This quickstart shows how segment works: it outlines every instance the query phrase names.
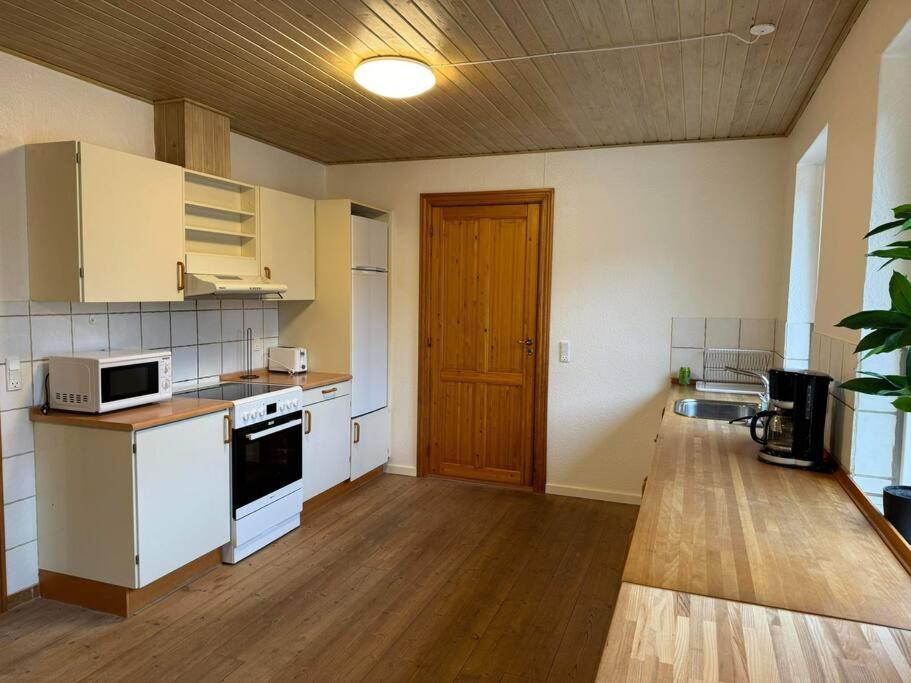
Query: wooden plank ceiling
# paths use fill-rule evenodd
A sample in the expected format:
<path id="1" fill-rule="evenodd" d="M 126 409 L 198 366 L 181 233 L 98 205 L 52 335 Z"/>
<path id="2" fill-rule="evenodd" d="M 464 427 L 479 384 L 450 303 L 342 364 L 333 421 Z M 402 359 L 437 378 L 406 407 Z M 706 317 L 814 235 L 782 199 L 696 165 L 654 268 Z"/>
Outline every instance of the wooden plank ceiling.
<path id="1" fill-rule="evenodd" d="M 688 140 L 782 135 L 787 132 L 866 0 L 0 0 L 0 47 L 47 63 L 147 100 L 188 97 L 230 114 L 234 130 L 326 163 L 486 154 Z M 365 57 L 394 54 L 416 57 L 433 64 L 672 39 L 731 30 L 746 38 L 751 24 L 772 21 L 779 31 L 750 47 L 728 37 L 679 45 L 437 70 L 438 87 L 410 100 L 386 100 L 363 91 L 352 79 L 353 68 Z"/>

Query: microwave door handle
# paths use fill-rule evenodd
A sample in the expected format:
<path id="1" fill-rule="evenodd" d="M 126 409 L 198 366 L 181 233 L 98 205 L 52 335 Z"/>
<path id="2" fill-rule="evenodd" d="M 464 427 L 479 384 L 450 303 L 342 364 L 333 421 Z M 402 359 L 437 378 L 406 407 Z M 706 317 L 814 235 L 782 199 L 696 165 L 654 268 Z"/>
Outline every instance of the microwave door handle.
<path id="1" fill-rule="evenodd" d="M 302 419 L 296 419 L 261 431 L 250 433 L 245 435 L 248 441 L 254 441 L 260 438 L 301 425 L 302 425 Z"/>

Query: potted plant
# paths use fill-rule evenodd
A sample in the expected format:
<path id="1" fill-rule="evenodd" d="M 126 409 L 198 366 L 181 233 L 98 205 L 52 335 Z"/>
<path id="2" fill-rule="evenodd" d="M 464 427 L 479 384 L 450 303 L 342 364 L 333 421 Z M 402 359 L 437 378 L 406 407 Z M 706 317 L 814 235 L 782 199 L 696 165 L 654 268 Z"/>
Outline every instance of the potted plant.
<path id="1" fill-rule="evenodd" d="M 862 311 L 844 318 L 837 326 L 857 330 L 868 330 L 855 349 L 855 353 L 863 353 L 865 358 L 879 354 L 898 352 L 904 355 L 905 375 L 884 375 L 860 370 L 862 376 L 843 382 L 842 388 L 864 394 L 893 397 L 892 405 L 899 411 L 911 413 L 911 319 L 911 281 L 904 275 L 894 270 L 889 283 L 891 309 Z M 883 493 L 884 515 L 907 540 L 911 541 L 911 486 L 887 486 Z M 887 259 L 881 269 L 897 261 L 911 261 L 911 240 L 900 239 L 869 253 L 870 257 Z M 911 230 L 911 203 L 893 208 L 894 219 L 875 228 L 865 235 L 864 239 L 892 230 L 901 233 Z"/>

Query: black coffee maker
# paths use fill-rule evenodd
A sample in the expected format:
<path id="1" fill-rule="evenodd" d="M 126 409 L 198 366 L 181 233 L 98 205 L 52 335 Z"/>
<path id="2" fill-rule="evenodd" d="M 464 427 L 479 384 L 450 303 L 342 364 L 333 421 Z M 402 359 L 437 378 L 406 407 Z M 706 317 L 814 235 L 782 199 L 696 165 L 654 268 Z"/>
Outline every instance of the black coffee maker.
<path id="1" fill-rule="evenodd" d="M 823 450 L 828 388 L 833 379 L 824 373 L 809 371 L 791 371 L 772 369 L 769 373 L 769 409 L 758 413 L 751 418 L 750 429 L 753 440 L 762 445 L 759 459 L 769 463 L 800 468 L 822 468 L 824 461 Z"/>

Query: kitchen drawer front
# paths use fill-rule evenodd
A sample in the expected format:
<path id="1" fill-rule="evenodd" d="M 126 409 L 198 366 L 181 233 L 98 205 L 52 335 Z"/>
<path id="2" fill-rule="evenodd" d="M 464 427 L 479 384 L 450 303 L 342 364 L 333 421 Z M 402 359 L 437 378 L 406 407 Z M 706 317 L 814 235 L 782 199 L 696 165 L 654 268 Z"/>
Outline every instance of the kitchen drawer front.
<path id="1" fill-rule="evenodd" d="M 346 381 L 338 383 L 307 390 L 303 392 L 303 406 L 312 405 L 327 400 L 351 394 L 351 381 Z"/>

